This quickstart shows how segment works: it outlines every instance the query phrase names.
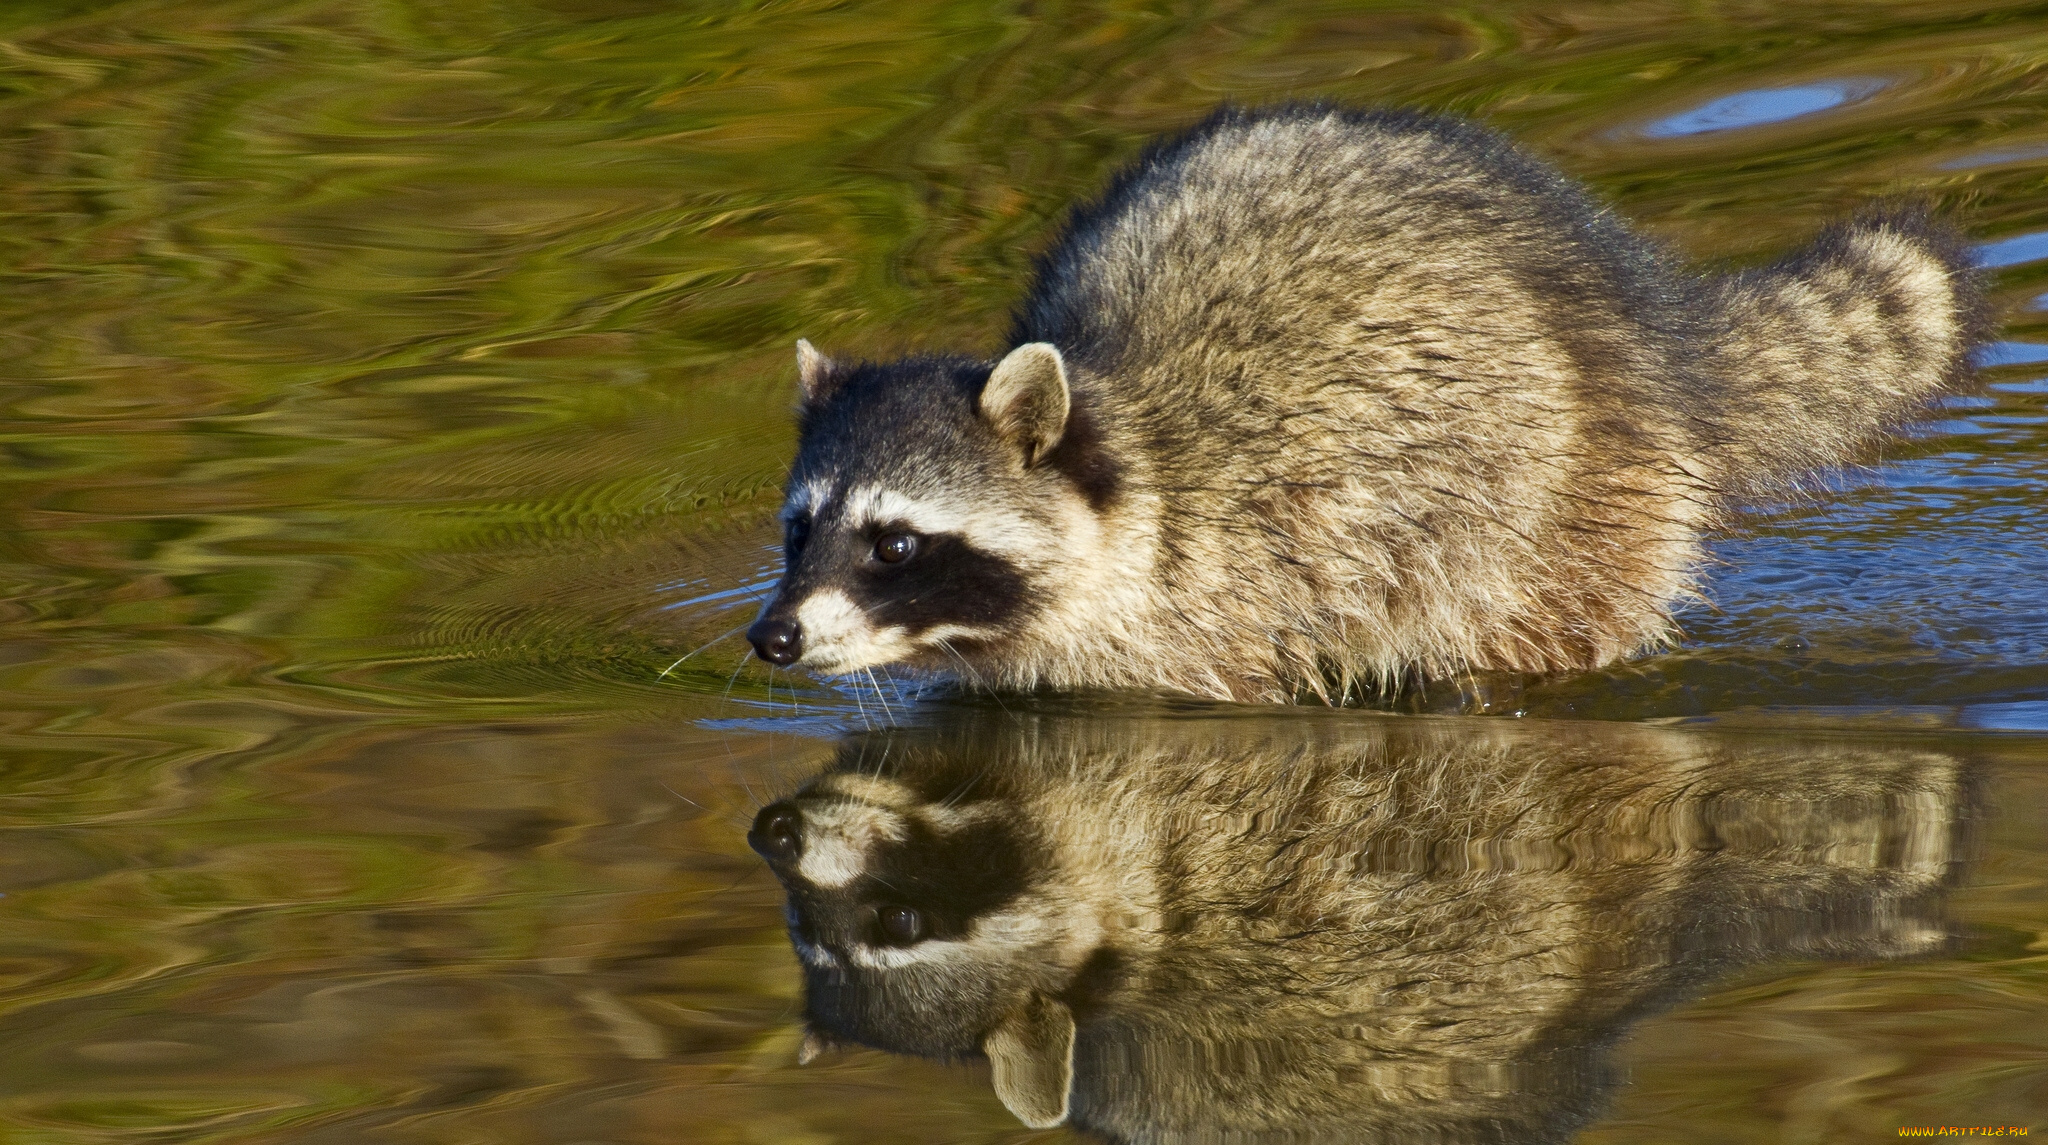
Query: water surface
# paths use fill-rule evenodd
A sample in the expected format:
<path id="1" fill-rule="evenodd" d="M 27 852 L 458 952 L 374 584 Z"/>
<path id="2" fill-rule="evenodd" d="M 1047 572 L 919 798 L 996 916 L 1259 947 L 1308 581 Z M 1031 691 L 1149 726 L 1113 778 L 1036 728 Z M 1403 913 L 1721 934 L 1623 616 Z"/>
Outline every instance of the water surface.
<path id="1" fill-rule="evenodd" d="M 743 839 L 756 811 L 826 765 L 841 732 L 991 713 L 763 672 L 730 634 L 770 580 L 797 336 L 855 356 L 916 345 L 989 352 L 1047 228 L 1144 142 L 1228 98 L 1398 102 L 1482 116 L 1561 164 L 1666 243 L 1717 266 L 1768 259 L 1872 196 L 1930 196 L 1969 228 L 2009 319 L 1984 381 L 1814 499 L 1764 508 L 1715 546 L 1707 602 L 1686 612 L 1682 646 L 1600 674 L 1443 687 L 1419 702 L 1477 741 L 1521 714 L 1534 751 L 1595 721 L 1754 741 L 1794 761 L 1820 738 L 1953 758 L 1971 784 L 1938 943 L 1898 959 L 1780 952 L 1687 984 L 1615 1031 L 1609 1084 L 1577 1132 L 1582 1141 L 1847 1141 L 1915 1125 L 2028 1125 L 2048 1133 L 2048 890 L 2048 398 L 2039 297 L 2048 287 L 2048 18 L 2023 5 L 1979 3 L 1074 5 L 336 0 L 24 0 L 0 10 L 0 311 L 0 1135 L 20 1141 L 1005 1141 L 1031 1138 L 991 1095 L 985 1071 L 862 1052 L 796 1069 L 798 969 L 782 930 L 780 889 Z M 1008 699 L 995 718 L 1064 712 L 1133 743 L 1210 709 L 1130 699 Z"/>

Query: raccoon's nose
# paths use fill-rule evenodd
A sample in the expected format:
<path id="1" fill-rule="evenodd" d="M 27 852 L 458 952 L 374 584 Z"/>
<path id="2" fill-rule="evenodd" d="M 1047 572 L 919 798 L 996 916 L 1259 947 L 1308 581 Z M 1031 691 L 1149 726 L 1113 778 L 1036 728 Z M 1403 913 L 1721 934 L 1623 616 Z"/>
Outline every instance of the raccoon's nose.
<path id="1" fill-rule="evenodd" d="M 788 861 L 796 858 L 801 849 L 801 816 L 795 809 L 780 805 L 771 805 L 760 812 L 748 837 L 749 845 L 765 858 L 774 861 Z"/>
<path id="2" fill-rule="evenodd" d="M 760 658 L 778 666 L 785 666 L 795 661 L 801 653 L 801 630 L 794 621 L 762 619 L 749 628 L 747 637 Z"/>

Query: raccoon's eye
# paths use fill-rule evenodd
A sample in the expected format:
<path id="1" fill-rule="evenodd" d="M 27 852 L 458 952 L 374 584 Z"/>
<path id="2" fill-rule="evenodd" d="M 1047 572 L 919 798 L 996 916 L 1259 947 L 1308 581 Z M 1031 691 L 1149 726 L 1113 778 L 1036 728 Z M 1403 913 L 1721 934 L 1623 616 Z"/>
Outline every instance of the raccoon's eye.
<path id="1" fill-rule="evenodd" d="M 910 945 L 922 939 L 926 932 L 925 921 L 920 913 L 913 908 L 902 906 L 889 906 L 882 909 L 879 914 L 880 929 L 886 940 L 895 945 Z"/>
<path id="2" fill-rule="evenodd" d="M 808 518 L 794 518 L 787 522 L 785 536 L 785 551 L 791 558 L 799 554 L 808 538 L 810 530 L 810 522 Z"/>
<path id="3" fill-rule="evenodd" d="M 874 552 L 877 559 L 886 563 L 899 563 L 913 556 L 918 547 L 918 540 L 916 536 L 908 534 L 890 534 L 884 536 L 877 542 Z"/>

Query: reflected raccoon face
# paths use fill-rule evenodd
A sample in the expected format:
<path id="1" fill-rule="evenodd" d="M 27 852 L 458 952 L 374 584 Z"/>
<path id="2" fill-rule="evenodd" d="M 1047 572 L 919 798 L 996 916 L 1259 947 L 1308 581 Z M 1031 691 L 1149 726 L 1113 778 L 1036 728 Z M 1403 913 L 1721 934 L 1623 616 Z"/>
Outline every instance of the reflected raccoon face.
<path id="1" fill-rule="evenodd" d="M 806 1014 L 814 1029 L 834 1038 L 901 1052 L 943 1057 L 975 1053 L 989 1028 L 1055 968 L 1047 964 L 1061 929 L 1035 893 L 1044 877 L 1044 848 L 1016 823 L 1007 806 L 992 800 L 958 805 L 923 798 L 896 781 L 856 775 L 831 775 L 759 812 L 749 839 L 787 889 L 786 923 L 806 976 Z"/>

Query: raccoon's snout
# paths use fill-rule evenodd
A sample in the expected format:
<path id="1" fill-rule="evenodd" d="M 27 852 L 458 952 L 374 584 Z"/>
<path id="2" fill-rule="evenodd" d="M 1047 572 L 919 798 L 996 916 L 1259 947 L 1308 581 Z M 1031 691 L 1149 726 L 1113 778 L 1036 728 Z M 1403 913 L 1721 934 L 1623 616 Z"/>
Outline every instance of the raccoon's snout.
<path id="1" fill-rule="evenodd" d="M 763 618 L 748 628 L 747 637 L 761 659 L 778 666 L 787 666 L 799 659 L 802 649 L 802 635 L 800 626 L 794 620 Z"/>
<path id="2" fill-rule="evenodd" d="M 802 816 L 792 808 L 777 803 L 762 809 L 748 835 L 749 846 L 772 863 L 786 863 L 796 860 L 802 851 Z"/>

